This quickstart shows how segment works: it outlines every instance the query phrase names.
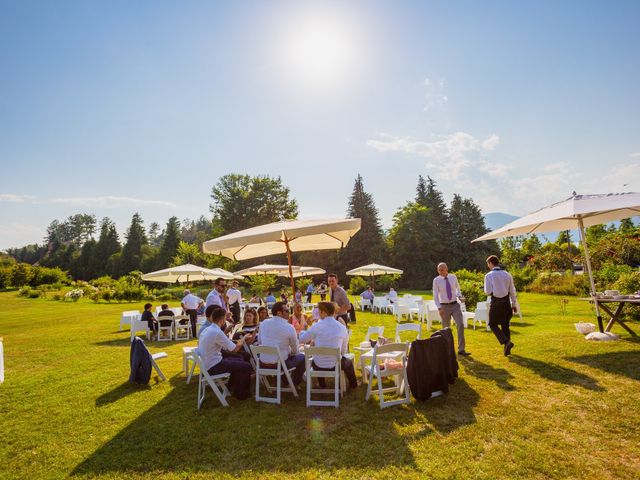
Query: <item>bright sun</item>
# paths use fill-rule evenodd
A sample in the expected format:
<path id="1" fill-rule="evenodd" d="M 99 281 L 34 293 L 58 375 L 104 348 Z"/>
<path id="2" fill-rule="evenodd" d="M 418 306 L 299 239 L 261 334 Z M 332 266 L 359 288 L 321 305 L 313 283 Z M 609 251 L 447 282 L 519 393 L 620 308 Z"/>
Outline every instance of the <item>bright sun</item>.
<path id="1" fill-rule="evenodd" d="M 326 10 L 297 11 L 288 17 L 278 35 L 279 39 L 276 54 L 278 58 L 278 70 L 284 75 L 286 80 L 306 89 L 320 90 L 331 89 L 348 81 L 354 72 L 358 59 L 358 40 L 354 26 L 345 12 Z"/>

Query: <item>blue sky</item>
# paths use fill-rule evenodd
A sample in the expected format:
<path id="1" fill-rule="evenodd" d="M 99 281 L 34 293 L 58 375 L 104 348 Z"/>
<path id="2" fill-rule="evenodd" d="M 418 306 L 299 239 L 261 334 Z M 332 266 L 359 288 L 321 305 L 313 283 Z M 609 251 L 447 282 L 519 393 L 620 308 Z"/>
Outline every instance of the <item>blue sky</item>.
<path id="1" fill-rule="evenodd" d="M 207 215 L 211 188 L 220 176 L 232 172 L 279 175 L 299 201 L 301 218 L 344 216 L 355 176 L 360 172 L 379 209 L 384 226 L 389 228 L 395 210 L 413 197 L 418 174 L 433 176 L 448 201 L 455 192 L 474 199 L 485 212 L 499 211 L 520 215 L 569 196 L 573 192 L 640 191 L 640 2 L 330 2 L 48 2 L 0 0 L 0 166 L 0 249 L 40 241 L 50 220 L 84 212 L 113 218 L 123 232 L 136 210 L 147 222 Z"/>

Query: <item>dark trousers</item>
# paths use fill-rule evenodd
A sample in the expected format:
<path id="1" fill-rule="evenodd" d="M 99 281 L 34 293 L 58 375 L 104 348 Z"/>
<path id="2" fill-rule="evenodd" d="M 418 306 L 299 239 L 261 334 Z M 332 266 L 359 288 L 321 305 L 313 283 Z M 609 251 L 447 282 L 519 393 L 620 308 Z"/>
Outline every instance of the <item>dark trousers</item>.
<path id="1" fill-rule="evenodd" d="M 285 360 L 285 364 L 287 368 L 295 368 L 295 370 L 291 373 L 291 377 L 294 385 L 298 386 L 301 382 L 305 369 L 305 358 L 304 354 L 295 354 L 290 356 Z"/>
<path id="2" fill-rule="evenodd" d="M 509 296 L 507 296 L 502 298 L 492 297 L 489 312 L 489 326 L 502 346 L 510 341 L 510 321 L 513 314 Z"/>
<path id="3" fill-rule="evenodd" d="M 349 388 L 357 388 L 357 381 L 355 373 L 355 369 L 353 363 L 350 359 L 343 357 L 341 359 L 341 368 L 345 375 L 349 383 Z M 334 368 L 323 368 L 319 367 L 312 361 L 312 366 L 314 370 L 325 371 L 330 371 Z M 318 378 L 318 382 L 321 388 L 325 388 L 326 385 L 325 378 Z"/>
<path id="4" fill-rule="evenodd" d="M 231 373 L 228 385 L 234 397 L 240 400 L 248 398 L 250 394 L 251 375 L 253 370 L 250 364 L 238 357 L 228 357 L 223 359 L 217 364 L 208 370 L 209 375 L 216 375 L 224 373 Z"/>
<path id="5" fill-rule="evenodd" d="M 229 309 L 233 316 L 233 323 L 236 324 L 240 322 L 241 321 L 240 314 L 240 306 L 239 301 L 235 303 L 230 305 Z"/>
<path id="6" fill-rule="evenodd" d="M 247 362 L 249 362 L 251 358 L 251 354 L 248 351 L 244 350 L 240 350 L 236 352 L 230 352 L 222 349 L 221 353 L 223 358 L 234 358 L 243 360 Z"/>
<path id="7" fill-rule="evenodd" d="M 312 297 L 312 293 L 307 293 L 306 295 L 307 303 L 311 303 Z"/>
<path id="8" fill-rule="evenodd" d="M 185 312 L 189 317 L 190 318 L 191 330 L 192 338 L 196 338 L 197 336 L 197 310 L 193 309 L 190 309 Z"/>
<path id="9" fill-rule="evenodd" d="M 325 301 L 326 299 L 326 293 L 322 293 L 320 294 L 321 300 L 321 301 Z"/>

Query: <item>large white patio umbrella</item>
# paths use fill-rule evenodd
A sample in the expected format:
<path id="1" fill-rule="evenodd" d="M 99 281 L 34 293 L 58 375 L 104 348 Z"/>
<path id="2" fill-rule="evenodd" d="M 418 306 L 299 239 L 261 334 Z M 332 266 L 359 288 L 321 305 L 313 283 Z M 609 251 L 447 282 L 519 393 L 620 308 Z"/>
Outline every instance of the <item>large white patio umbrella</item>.
<path id="1" fill-rule="evenodd" d="M 295 293 L 295 289 L 291 256 L 291 252 L 311 251 L 315 250 L 336 249 L 343 248 L 360 229 L 361 221 L 358 217 L 350 219 L 294 220 L 277 222 L 247 229 L 210 240 L 203 243 L 203 252 L 220 255 L 237 260 L 247 259 L 285 253 L 287 254 L 289 273 L 291 281 L 292 292 Z"/>
<path id="2" fill-rule="evenodd" d="M 371 278 L 374 288 L 375 286 L 375 276 L 383 275 L 388 274 L 402 274 L 403 270 L 398 269 L 374 263 L 367 265 L 363 266 L 347 271 L 346 274 L 352 276 L 367 276 Z"/>
<path id="3" fill-rule="evenodd" d="M 219 277 L 230 279 L 236 278 L 233 273 L 220 268 L 210 269 L 191 264 L 182 265 L 144 274 L 141 276 L 141 280 L 165 283 L 186 283 L 192 281 L 214 280 Z"/>
<path id="4" fill-rule="evenodd" d="M 303 266 L 296 270 L 293 271 L 293 277 L 295 278 L 311 276 L 318 275 L 322 275 L 326 273 L 326 270 L 316 267 L 307 267 Z"/>
<path id="5" fill-rule="evenodd" d="M 249 276 L 258 275 L 266 275 L 289 276 L 289 265 L 267 264 L 266 263 L 244 269 L 234 272 L 235 275 Z M 295 266 L 291 266 L 294 273 L 301 267 Z"/>
<path id="6" fill-rule="evenodd" d="M 594 301 L 600 333 L 604 331 L 601 315 L 595 294 L 595 286 L 588 247 L 586 242 L 584 228 L 590 226 L 597 225 L 640 215 L 640 193 L 635 192 L 585 195 L 578 195 L 574 193 L 570 198 L 539 210 L 518 219 L 502 227 L 477 238 L 473 242 L 521 235 L 578 229 L 585 254 L 585 258 L 591 287 L 591 295 Z"/>

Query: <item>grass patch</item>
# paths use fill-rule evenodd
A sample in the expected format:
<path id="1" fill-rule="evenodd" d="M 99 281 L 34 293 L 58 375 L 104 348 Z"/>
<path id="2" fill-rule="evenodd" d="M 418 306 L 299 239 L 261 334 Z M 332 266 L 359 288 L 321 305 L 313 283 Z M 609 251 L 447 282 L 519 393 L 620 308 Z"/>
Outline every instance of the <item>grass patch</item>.
<path id="1" fill-rule="evenodd" d="M 483 329 L 467 329 L 467 346 L 473 356 L 461 359 L 460 377 L 447 396 L 381 411 L 375 401 L 364 402 L 364 385 L 346 395 L 339 409 L 306 409 L 303 399 L 294 400 L 287 393 L 281 406 L 231 400 L 231 408 L 221 408 L 210 398 L 200 412 L 196 408 L 196 384 L 186 385 L 182 370 L 182 347 L 196 342 L 149 343 L 151 352 L 166 351 L 170 356 L 160 363 L 169 380 L 159 383 L 154 373 L 149 387 L 128 384 L 129 333 L 117 331 L 121 311 L 136 308 L 138 304 L 97 304 L 84 300 L 75 303 L 19 298 L 15 292 L 0 293 L 0 336 L 4 336 L 6 380 L 0 387 L 0 478 L 271 478 L 485 478 L 489 479 L 604 478 L 640 478 L 640 416 L 640 343 L 621 330 L 620 342 L 589 343 L 576 332 L 572 323 L 593 319 L 590 305 L 571 298 L 563 316 L 560 297 L 524 293 L 519 296 L 525 318 L 513 320 L 513 356 L 506 359 L 493 335 Z M 395 323 L 390 315 L 358 313 L 352 344 L 361 341 L 368 325 L 385 325 L 387 336 L 393 336 Z M 632 328 L 640 333 L 640 325 L 631 323 Z"/>

